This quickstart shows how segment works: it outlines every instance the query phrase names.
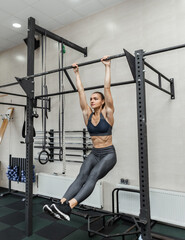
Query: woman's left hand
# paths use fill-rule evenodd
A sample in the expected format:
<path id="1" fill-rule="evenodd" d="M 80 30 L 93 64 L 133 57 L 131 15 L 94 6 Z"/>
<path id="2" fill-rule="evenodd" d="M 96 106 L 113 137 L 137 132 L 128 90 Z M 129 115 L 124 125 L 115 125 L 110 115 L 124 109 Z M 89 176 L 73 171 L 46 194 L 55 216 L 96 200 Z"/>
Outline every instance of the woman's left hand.
<path id="1" fill-rule="evenodd" d="M 106 66 L 110 66 L 111 64 L 111 60 L 105 60 L 110 56 L 105 56 L 101 58 L 101 62 Z"/>

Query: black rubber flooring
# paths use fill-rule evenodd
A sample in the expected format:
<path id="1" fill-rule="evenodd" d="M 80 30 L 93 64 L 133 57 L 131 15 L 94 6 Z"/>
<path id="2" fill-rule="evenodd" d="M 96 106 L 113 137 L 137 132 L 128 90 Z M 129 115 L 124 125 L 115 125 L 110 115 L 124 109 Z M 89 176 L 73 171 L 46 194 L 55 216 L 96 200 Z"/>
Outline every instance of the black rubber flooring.
<path id="1" fill-rule="evenodd" d="M 122 240 L 122 237 L 110 238 L 104 238 L 98 235 L 94 235 L 93 237 L 89 237 L 87 229 L 87 219 L 77 216 L 72 214 L 70 222 L 60 220 L 56 220 L 42 212 L 43 205 L 50 202 L 50 201 L 37 197 L 33 199 L 33 235 L 29 237 L 26 237 L 25 230 L 25 203 L 22 198 L 14 195 L 8 195 L 0 198 L 0 240 L 28 240 L 26 239 L 35 240 L 96 240 L 100 240 L 107 239 L 109 240 L 113 239 Z M 175 240 L 178 239 L 185 240 L 185 230 L 183 229 L 171 227 L 164 225 L 160 224 L 156 224 L 153 229 L 155 233 L 167 235 Z M 119 220 L 112 226 L 108 226 L 103 232 L 107 234 L 112 234 L 119 233 L 124 231 L 133 224 Z M 125 240 L 136 240 L 136 235 L 125 237 Z M 96 229 L 99 227 L 99 223 L 97 223 L 92 227 Z M 4 189 L 0 188 L 0 193 L 4 192 Z"/>

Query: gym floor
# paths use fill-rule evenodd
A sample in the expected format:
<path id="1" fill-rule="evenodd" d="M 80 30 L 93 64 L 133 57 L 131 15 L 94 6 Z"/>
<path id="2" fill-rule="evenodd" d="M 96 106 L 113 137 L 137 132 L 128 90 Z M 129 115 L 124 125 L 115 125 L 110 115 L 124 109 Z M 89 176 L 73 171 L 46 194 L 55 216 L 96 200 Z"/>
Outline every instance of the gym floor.
<path id="1" fill-rule="evenodd" d="M 107 239 L 111 240 L 113 238 L 103 238 L 97 235 L 90 238 L 87 231 L 87 219 L 74 215 L 71 216 L 71 221 L 69 222 L 56 220 L 42 212 L 42 207 L 45 203 L 49 203 L 49 201 L 42 198 L 37 197 L 33 199 L 33 235 L 30 237 L 26 237 L 25 232 L 25 226 L 24 201 L 22 201 L 22 198 L 14 195 L 8 195 L 0 198 L 0 240 L 25 240 L 29 239 L 34 240 L 72 240 L 77 239 L 82 240 L 86 240 L 90 239 L 95 240 L 100 240 Z M 176 240 L 181 239 L 179 240 L 185 239 L 185 229 L 181 229 L 163 225 L 161 224 L 156 224 L 153 228 L 153 232 L 166 235 Z M 128 228 L 132 224 L 120 220 L 103 232 L 112 234 L 121 232 Z M 124 240 L 135 240 L 137 236 L 127 236 Z M 0 187 L 0 193 L 4 192 L 7 190 Z M 113 239 L 121 240 L 123 237 L 117 237 Z"/>

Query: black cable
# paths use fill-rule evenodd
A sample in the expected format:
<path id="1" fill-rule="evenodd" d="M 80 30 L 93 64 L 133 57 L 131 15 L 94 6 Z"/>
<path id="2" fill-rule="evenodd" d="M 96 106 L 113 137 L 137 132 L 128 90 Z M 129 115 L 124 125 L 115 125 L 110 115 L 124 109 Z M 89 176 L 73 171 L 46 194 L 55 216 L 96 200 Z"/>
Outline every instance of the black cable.
<path id="1" fill-rule="evenodd" d="M 64 123 L 64 95 L 62 95 L 62 146 L 63 162 L 63 174 L 65 174 L 66 170 L 66 160 L 65 156 L 66 158 L 65 147 L 65 131 L 64 126 L 65 128 Z M 61 43 L 61 58 L 62 66 L 61 66 L 63 69 L 64 65 L 64 56 L 63 47 L 63 43 Z M 61 72 L 62 76 L 62 91 L 64 91 L 64 73 L 63 71 Z"/>
<path id="2" fill-rule="evenodd" d="M 47 98 L 46 98 L 42 100 L 42 130 L 44 133 L 43 143 L 42 146 L 42 150 L 39 154 L 38 159 L 41 165 L 42 164 L 46 164 L 49 160 L 50 155 L 48 151 L 46 149 L 46 127 L 47 109 Z M 44 40 L 42 36 L 42 70 L 46 71 L 46 34 L 44 37 Z M 48 92 L 47 90 L 46 79 L 46 74 L 43 78 L 42 76 L 41 87 L 41 92 L 45 94 L 49 93 Z M 42 157 L 40 157 L 44 155 L 45 156 L 44 160 Z M 44 105 L 44 110 L 43 108 Z"/>

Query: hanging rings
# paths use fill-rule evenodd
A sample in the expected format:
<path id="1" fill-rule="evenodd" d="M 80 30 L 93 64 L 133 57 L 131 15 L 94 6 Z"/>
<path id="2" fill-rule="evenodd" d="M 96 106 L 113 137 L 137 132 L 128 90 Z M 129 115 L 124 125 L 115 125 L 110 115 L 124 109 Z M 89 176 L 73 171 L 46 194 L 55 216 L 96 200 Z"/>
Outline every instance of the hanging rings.
<path id="1" fill-rule="evenodd" d="M 44 148 L 39 154 L 38 159 L 39 163 L 43 165 L 47 163 L 49 160 L 50 154 L 48 152 L 48 150 L 47 152 Z"/>

